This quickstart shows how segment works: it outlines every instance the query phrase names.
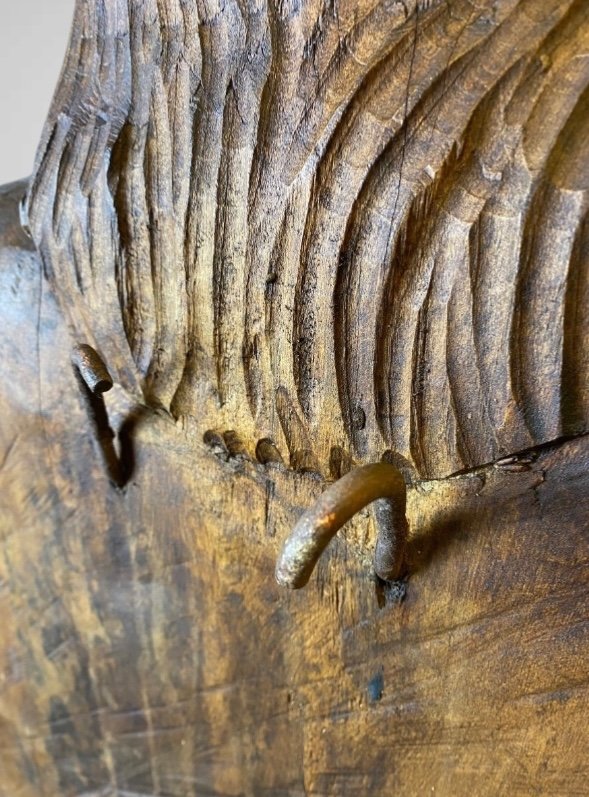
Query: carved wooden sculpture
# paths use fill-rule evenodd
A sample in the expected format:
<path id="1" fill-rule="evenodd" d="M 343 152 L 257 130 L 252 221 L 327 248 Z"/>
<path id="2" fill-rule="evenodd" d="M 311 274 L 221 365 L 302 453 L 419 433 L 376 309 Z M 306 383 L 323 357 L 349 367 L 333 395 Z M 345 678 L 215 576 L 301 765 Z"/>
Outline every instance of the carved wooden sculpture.
<path id="1" fill-rule="evenodd" d="M 335 3 L 178 0 L 78 0 L 67 57 L 30 180 L 4 188 L 0 196 L 1 407 L 0 428 L 0 796 L 129 797 L 357 795 L 569 795 L 585 793 L 589 776 L 588 438 L 589 400 L 589 6 L 585 0 L 339 0 Z M 326 551 L 304 590 L 286 591 L 273 578 L 278 555 L 298 519 L 337 477 L 382 460 L 407 482 L 405 581 L 379 581 L 371 565 L 377 532 L 404 524 L 405 510 L 362 509 Z"/>

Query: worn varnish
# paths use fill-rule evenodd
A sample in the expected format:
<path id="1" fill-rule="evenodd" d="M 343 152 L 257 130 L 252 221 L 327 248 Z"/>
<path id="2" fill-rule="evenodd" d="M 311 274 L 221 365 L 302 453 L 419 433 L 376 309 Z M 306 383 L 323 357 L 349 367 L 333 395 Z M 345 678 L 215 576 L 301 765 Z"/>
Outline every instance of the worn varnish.
<path id="1" fill-rule="evenodd" d="M 588 258 L 589 8 L 584 0 L 282 3 L 169 0 L 78 0 L 69 50 L 30 181 L 0 188 L 0 789 L 1 797 L 134 797 L 355 795 L 573 795 L 586 793 L 589 701 L 589 475 Z M 372 565 L 376 532 L 373 514 L 363 509 L 329 546 L 306 588 L 292 594 L 273 580 L 277 554 L 295 522 L 333 479 L 383 457 L 401 469 L 408 484 L 408 581 L 391 585 L 375 580 Z M 71 353 L 81 343 L 98 351 L 115 386 L 90 400 Z"/>

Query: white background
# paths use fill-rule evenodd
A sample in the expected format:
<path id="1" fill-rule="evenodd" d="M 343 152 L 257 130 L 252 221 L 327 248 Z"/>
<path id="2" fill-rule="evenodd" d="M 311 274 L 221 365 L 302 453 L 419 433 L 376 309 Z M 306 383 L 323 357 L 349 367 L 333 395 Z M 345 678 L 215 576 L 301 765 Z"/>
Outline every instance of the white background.
<path id="1" fill-rule="evenodd" d="M 31 173 L 36 149 L 65 54 L 74 7 L 74 0 L 0 0 L 0 185 L 25 177 Z"/>

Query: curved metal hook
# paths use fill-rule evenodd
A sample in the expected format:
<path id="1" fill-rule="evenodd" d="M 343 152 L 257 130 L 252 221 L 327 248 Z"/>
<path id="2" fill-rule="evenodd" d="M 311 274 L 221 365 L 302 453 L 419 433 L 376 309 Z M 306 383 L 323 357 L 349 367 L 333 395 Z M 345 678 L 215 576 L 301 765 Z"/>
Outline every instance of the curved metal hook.
<path id="1" fill-rule="evenodd" d="M 355 468 L 330 486 L 319 498 L 313 507 L 302 515 L 283 547 L 277 563 L 275 574 L 279 584 L 295 590 L 306 585 L 320 556 L 338 530 L 359 511 L 375 500 L 381 499 L 377 512 L 378 535 L 375 552 L 374 564 L 377 575 L 384 580 L 393 580 L 400 577 L 408 528 L 405 512 L 406 508 L 406 484 L 403 476 L 397 466 L 382 462 Z"/>

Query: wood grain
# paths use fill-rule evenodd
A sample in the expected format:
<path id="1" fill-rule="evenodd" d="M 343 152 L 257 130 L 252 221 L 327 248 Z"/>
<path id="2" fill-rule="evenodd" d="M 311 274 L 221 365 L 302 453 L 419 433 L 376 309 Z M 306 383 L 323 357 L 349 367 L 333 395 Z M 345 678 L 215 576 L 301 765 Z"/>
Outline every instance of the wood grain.
<path id="1" fill-rule="evenodd" d="M 286 390 L 295 404 L 315 455 L 325 473 L 334 444 L 351 450 L 359 462 L 375 461 L 389 448 L 411 461 L 422 476 L 439 478 L 517 450 L 587 430 L 587 323 L 586 191 L 589 13 L 585 0 L 504 0 L 476 5 L 468 0 L 422 3 L 254 4 L 130 1 L 78 3 L 67 60 L 42 140 L 28 196 L 30 228 L 76 334 L 96 343 L 129 391 L 179 418 L 194 416 L 210 427 L 236 429 L 251 445 L 264 436 L 285 442 L 275 403 L 278 389 Z"/>
<path id="2" fill-rule="evenodd" d="M 0 189 L 0 777 L 0 797 L 294 797 L 582 795 L 587 789 L 589 650 L 589 436 L 587 152 L 589 9 L 585 0 L 404 0 L 280 3 L 185 0 L 78 0 L 68 53 L 30 180 Z M 408 483 L 409 579 L 405 585 L 382 584 L 373 577 L 374 516 L 362 510 L 328 548 L 305 591 L 280 590 L 273 577 L 277 554 L 293 524 L 334 478 L 383 456 L 402 470 Z M 97 407 L 89 402 L 70 360 L 73 345 L 93 346 L 116 382 Z"/>
<path id="3" fill-rule="evenodd" d="M 165 413 L 136 407 L 119 384 L 105 396 L 114 430 L 134 412 L 135 469 L 125 489 L 117 489 L 109 478 L 76 375 L 69 364 L 70 335 L 56 299 L 15 220 L 23 183 L 3 193 L 3 246 L 0 252 L 0 299 L 6 323 L 0 360 L 2 395 L 0 494 L 0 749 L 2 797 L 269 795 L 494 795 L 583 795 L 587 780 L 587 690 L 589 682 L 588 511 L 589 437 L 556 445 L 448 479 L 416 482 L 408 492 L 410 577 L 405 600 L 376 583 L 371 569 L 375 532 L 372 516 L 365 510 L 328 549 L 307 589 L 294 594 L 279 588 L 273 574 L 276 556 L 288 529 L 325 486 L 318 475 L 228 454 L 202 443 L 196 422 L 176 422 Z"/>

